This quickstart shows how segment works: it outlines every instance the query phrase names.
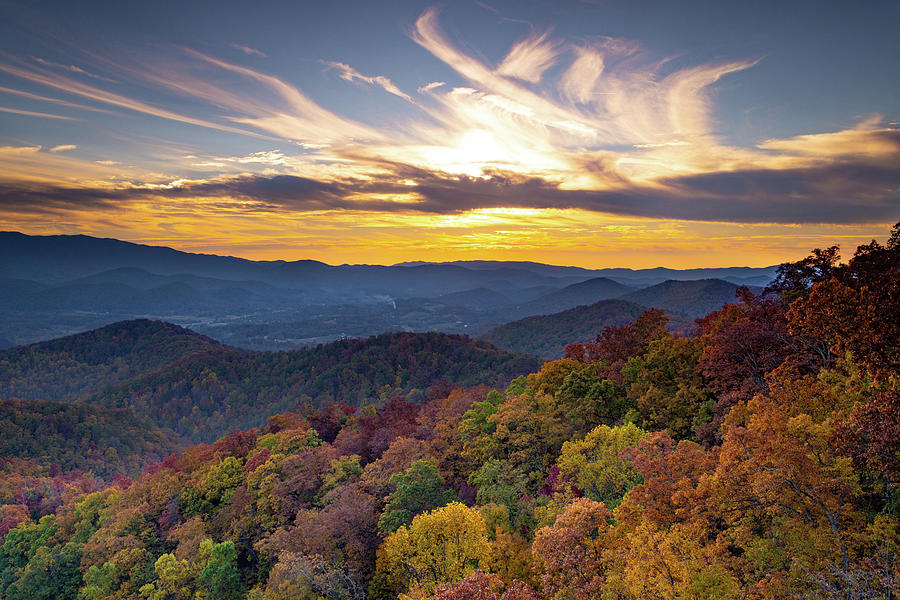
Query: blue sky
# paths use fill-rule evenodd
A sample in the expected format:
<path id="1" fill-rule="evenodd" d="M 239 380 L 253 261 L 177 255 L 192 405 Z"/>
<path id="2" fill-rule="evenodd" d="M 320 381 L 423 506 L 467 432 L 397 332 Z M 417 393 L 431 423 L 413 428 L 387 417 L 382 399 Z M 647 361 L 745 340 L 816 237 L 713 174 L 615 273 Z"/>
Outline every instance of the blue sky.
<path id="1" fill-rule="evenodd" d="M 899 3 L 893 2 L 613 2 L 314 3 L 298 2 L 0 2 L 0 216 L 8 228 L 33 233 L 83 233 L 256 258 L 316 258 L 330 262 L 389 262 L 415 259 L 504 258 L 599 266 L 705 266 L 779 262 L 836 240 L 850 245 L 884 233 L 900 216 Z"/>

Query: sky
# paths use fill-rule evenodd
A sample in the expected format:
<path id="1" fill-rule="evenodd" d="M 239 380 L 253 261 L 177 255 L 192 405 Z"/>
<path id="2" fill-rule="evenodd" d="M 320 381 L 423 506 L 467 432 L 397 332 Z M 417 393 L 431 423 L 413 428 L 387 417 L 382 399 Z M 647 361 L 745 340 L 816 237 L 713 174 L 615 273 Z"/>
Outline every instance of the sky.
<path id="1" fill-rule="evenodd" d="M 487 259 L 524 260 L 598 268 L 765 266 L 804 257 L 811 248 L 840 244 L 848 256 L 858 243 L 885 238 L 900 215 L 900 2 L 595 0 L 591 1 L 319 2 L 290 1 L 0 2 L 0 229 L 35 234 L 82 234 L 254 259 L 316 259 L 330 264 Z"/>

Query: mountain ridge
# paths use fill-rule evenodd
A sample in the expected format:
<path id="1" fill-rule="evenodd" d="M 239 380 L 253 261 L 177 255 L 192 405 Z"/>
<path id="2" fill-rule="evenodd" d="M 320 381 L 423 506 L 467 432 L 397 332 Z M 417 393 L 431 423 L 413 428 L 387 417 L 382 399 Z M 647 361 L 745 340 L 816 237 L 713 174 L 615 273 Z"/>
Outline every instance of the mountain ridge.
<path id="1" fill-rule="evenodd" d="M 0 335 L 3 345 L 20 345 L 98 328 L 110 323 L 138 318 L 160 319 L 173 322 L 235 346 L 264 350 L 285 350 L 335 340 L 348 335 L 365 337 L 389 331 L 434 331 L 478 335 L 509 321 L 528 316 L 552 313 L 622 295 L 630 289 L 659 284 L 665 279 L 721 275 L 736 284 L 767 284 L 774 274 L 774 267 L 678 270 L 662 268 L 635 270 L 621 268 L 594 270 L 521 261 L 458 261 L 439 263 L 421 261 L 396 265 L 330 265 L 316 260 L 260 261 L 210 254 L 195 254 L 169 248 L 87 236 L 33 236 L 12 232 L 0 232 L 0 282 Z"/>

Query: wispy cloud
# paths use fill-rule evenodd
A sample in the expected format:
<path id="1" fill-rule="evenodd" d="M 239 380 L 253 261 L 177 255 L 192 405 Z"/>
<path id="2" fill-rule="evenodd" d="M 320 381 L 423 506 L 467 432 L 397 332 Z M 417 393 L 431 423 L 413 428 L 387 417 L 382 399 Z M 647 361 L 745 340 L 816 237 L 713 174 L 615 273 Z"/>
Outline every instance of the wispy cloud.
<path id="1" fill-rule="evenodd" d="M 434 81 L 426 84 L 426 85 L 419 87 L 417 91 L 420 93 L 426 93 L 439 87 L 447 85 L 446 82 L 440 81 Z"/>
<path id="2" fill-rule="evenodd" d="M 605 66 L 605 58 L 603 54 L 591 48 L 576 47 L 572 50 L 576 54 L 576 58 L 565 72 L 560 83 L 561 93 L 569 102 L 587 105 L 595 100 L 595 89 L 602 74 Z"/>
<path id="3" fill-rule="evenodd" d="M 389 78 L 380 75 L 376 76 L 367 76 L 363 75 L 349 65 L 339 62 L 322 60 L 322 63 L 333 69 L 337 70 L 341 79 L 350 82 L 358 81 L 378 86 L 390 93 L 406 100 L 412 103 L 412 98 L 396 86 Z"/>
<path id="4" fill-rule="evenodd" d="M 270 165 L 285 165 L 285 156 L 280 150 L 273 150 L 271 151 L 265 151 L 255 152 L 243 157 L 235 157 L 231 159 L 240 164 L 254 163 Z"/>
<path id="5" fill-rule="evenodd" d="M 41 146 L 0 146 L 0 156 L 9 155 L 13 155 L 30 154 L 38 152 L 41 150 Z"/>
<path id="6" fill-rule="evenodd" d="M 58 63 L 34 56 L 31 58 L 36 62 L 47 67 L 64 70 L 91 78 L 111 83 L 115 83 L 115 80 L 95 74 L 75 65 L 69 65 Z"/>
<path id="7" fill-rule="evenodd" d="M 763 149 L 791 153 L 813 157 L 836 157 L 858 155 L 877 157 L 886 155 L 892 157 L 900 153 L 900 130 L 880 127 L 881 117 L 862 122 L 858 127 L 843 131 L 801 135 L 786 139 L 776 139 L 766 140 L 758 145 Z"/>
<path id="8" fill-rule="evenodd" d="M 278 167 L 287 165 L 289 163 L 288 158 L 279 150 L 253 152 L 243 156 L 232 156 L 228 157 L 214 156 L 204 156 L 201 162 L 191 163 L 196 167 L 205 168 L 214 167 L 223 169 L 229 165 L 238 168 L 246 168 L 245 165 L 262 165 L 270 167 Z M 190 159 L 198 159 L 197 155 L 190 155 L 183 157 Z"/>
<path id="9" fill-rule="evenodd" d="M 249 55 L 253 55 L 261 57 L 266 57 L 267 55 L 263 52 L 257 49 L 248 46 L 235 43 L 230 43 L 231 47 L 239 50 Z"/>
<path id="10" fill-rule="evenodd" d="M 37 117 L 54 119 L 65 120 L 74 120 L 74 118 L 66 116 L 20 109 L 5 107 L 0 106 L 0 112 L 4 112 L 19 115 Z"/>
<path id="11" fill-rule="evenodd" d="M 143 75 L 161 86 L 236 113 L 226 118 L 231 122 L 250 126 L 282 139 L 320 144 L 341 143 L 360 141 L 382 140 L 386 137 L 374 128 L 340 116 L 323 107 L 297 88 L 274 76 L 216 58 L 200 52 L 185 48 L 184 52 L 192 58 L 232 73 L 258 85 L 260 89 L 244 88 L 240 94 L 192 75 L 187 69 L 178 69 L 176 65 L 157 72 L 148 72 Z"/>
<path id="12" fill-rule="evenodd" d="M 81 186 L 99 188 L 120 186 L 123 181 L 136 180 L 149 181 L 149 173 L 146 169 L 126 168 L 118 162 L 106 164 L 64 152 L 50 152 L 38 145 L 25 146 L 0 146 L 0 184 L 7 186 L 8 191 L 20 186 L 26 187 L 49 185 L 77 187 Z M 41 209 L 35 205 L 35 210 Z"/>
<path id="13" fill-rule="evenodd" d="M 499 74 L 533 83 L 539 83 L 545 71 L 555 64 L 559 55 L 558 45 L 549 39 L 547 33 L 539 34 L 535 33 L 515 43 L 496 70 Z"/>
<path id="14" fill-rule="evenodd" d="M 54 153 L 59 152 L 63 152 L 77 149 L 78 146 L 73 144 L 67 144 L 63 145 L 58 145 L 53 147 L 48 150 Z"/>
<path id="15" fill-rule="evenodd" d="M 485 2 L 478 0 L 474 0 L 474 3 L 484 9 L 497 15 L 500 14 L 499 10 L 493 6 Z"/>
<path id="16" fill-rule="evenodd" d="M 100 88 L 74 80 L 68 77 L 35 70 L 31 70 L 8 63 L 0 62 L 0 71 L 42 85 L 96 101 L 146 114 L 189 124 L 247 135 L 252 135 L 248 131 L 203 119 L 195 118 L 157 107 L 139 100 L 104 90 Z M 57 117 L 67 119 L 70 117 Z"/>
<path id="17" fill-rule="evenodd" d="M 111 114 L 111 111 L 107 110 L 66 101 L 21 90 L 0 86 L 0 92 L 11 94 L 30 99 L 35 100 L 52 103 L 62 106 L 70 107 L 90 111 Z"/>

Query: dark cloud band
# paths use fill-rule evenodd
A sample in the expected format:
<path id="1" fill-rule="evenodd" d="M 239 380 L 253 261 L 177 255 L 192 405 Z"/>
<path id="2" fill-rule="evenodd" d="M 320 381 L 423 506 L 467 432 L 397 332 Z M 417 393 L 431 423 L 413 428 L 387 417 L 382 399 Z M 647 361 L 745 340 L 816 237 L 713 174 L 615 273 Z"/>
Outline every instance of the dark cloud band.
<path id="1" fill-rule="evenodd" d="M 63 210 L 102 211 L 142 199 L 235 198 L 248 201 L 247 211 L 302 212 L 337 210 L 404 213 L 457 214 L 480 208 L 580 209 L 617 215 L 697 221 L 797 224 L 810 223 L 878 223 L 895 221 L 900 215 L 900 170 L 888 164 L 843 163 L 803 169 L 733 171 L 662 179 L 653 187 L 625 183 L 613 190 L 561 190 L 557 183 L 542 178 L 501 171 L 486 172 L 484 177 L 458 176 L 404 164 L 382 163 L 388 174 L 369 179 L 324 181 L 289 175 L 267 176 L 258 175 L 191 183 L 170 187 L 138 187 L 114 189 L 0 185 L 0 206 L 20 212 L 49 213 Z"/>

